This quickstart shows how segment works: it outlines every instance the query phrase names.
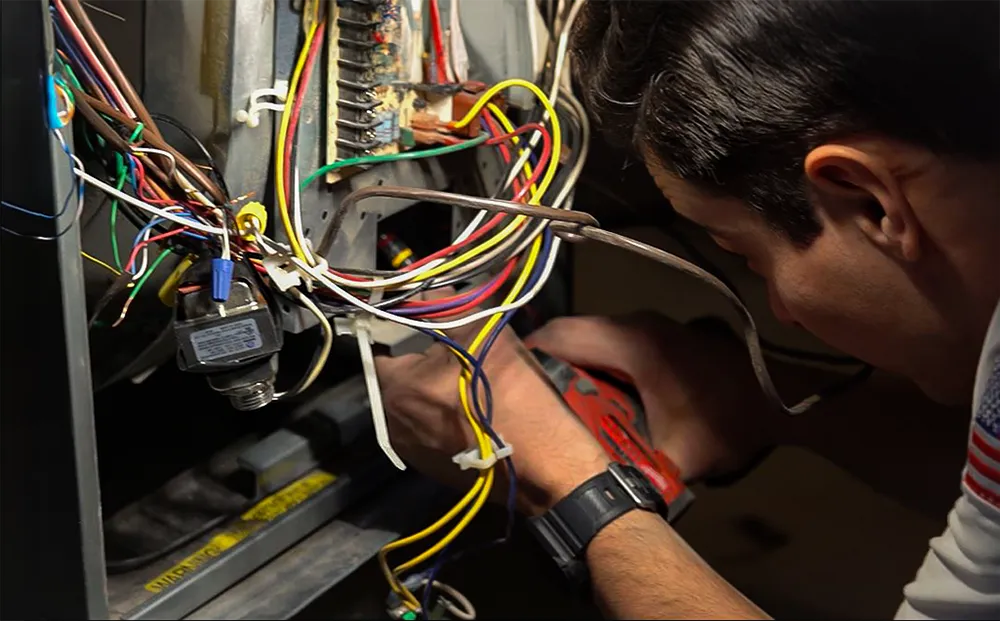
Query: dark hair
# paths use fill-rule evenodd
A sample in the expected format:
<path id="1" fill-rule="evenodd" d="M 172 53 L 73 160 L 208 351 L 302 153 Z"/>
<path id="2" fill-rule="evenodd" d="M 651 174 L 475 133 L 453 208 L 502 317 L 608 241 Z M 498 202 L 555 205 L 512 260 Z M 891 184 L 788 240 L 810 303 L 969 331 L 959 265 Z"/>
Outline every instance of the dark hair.
<path id="1" fill-rule="evenodd" d="M 666 169 L 704 188 L 744 200 L 798 244 L 807 245 L 822 230 L 808 199 L 802 161 L 811 149 L 831 139 L 871 131 L 946 153 L 985 159 L 996 158 L 1000 149 L 1000 3 L 952 0 L 924 1 L 627 1 L 590 1 L 586 4 L 573 32 L 573 61 L 577 78 L 589 109 L 610 142 L 649 150 Z"/>

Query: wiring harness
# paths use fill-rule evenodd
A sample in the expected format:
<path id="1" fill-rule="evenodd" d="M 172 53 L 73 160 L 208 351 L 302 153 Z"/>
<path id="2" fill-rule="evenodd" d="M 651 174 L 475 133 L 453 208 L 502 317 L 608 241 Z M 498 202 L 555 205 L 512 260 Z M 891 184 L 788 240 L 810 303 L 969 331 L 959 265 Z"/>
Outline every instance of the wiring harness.
<path id="1" fill-rule="evenodd" d="M 281 296 L 315 316 L 323 336 L 307 372 L 288 389 L 274 393 L 279 400 L 301 393 L 317 379 L 329 358 L 336 330 L 354 333 L 368 384 L 376 435 L 387 457 L 401 469 L 406 467 L 391 446 L 375 371 L 371 335 L 373 322 L 384 321 L 413 328 L 436 339 L 454 355 L 463 368 L 456 385 L 465 419 L 473 432 L 475 446 L 455 461 L 478 472 L 472 487 L 447 513 L 423 530 L 386 545 L 377 556 L 400 615 L 427 614 L 432 590 L 444 593 L 460 618 L 475 616 L 471 604 L 455 590 L 436 579 L 447 552 L 485 504 L 496 483 L 498 465 L 507 468 L 509 516 L 513 518 L 517 476 L 509 456 L 512 450 L 492 428 L 492 394 L 483 362 L 516 311 L 532 301 L 551 276 L 562 243 L 588 240 L 619 246 L 680 270 L 720 291 L 738 312 L 756 377 L 774 407 L 789 414 L 802 413 L 821 398 L 814 396 L 794 406 L 784 405 L 769 376 L 753 319 L 737 294 L 715 275 L 674 255 L 605 230 L 588 214 L 572 211 L 574 189 L 586 159 L 591 130 L 584 110 L 572 92 L 565 67 L 569 32 L 583 2 L 577 0 L 561 13 L 551 56 L 549 92 L 524 79 L 507 79 L 485 90 L 464 116 L 445 127 L 457 131 L 480 123 L 482 134 L 441 147 L 348 159 L 323 166 L 300 180 L 296 160 L 296 139 L 305 93 L 316 69 L 327 25 L 317 1 L 294 68 L 280 119 L 274 159 L 275 206 L 284 240 L 269 235 L 266 209 L 242 196 L 233 198 L 208 150 L 174 118 L 150 114 L 93 26 L 79 0 L 51 0 L 57 47 L 50 69 L 50 123 L 77 181 L 57 215 L 44 215 L 4 201 L 4 206 L 35 217 L 64 221 L 75 198 L 73 218 L 55 236 L 69 231 L 81 215 L 86 183 L 108 194 L 112 257 L 105 260 L 83 252 L 83 257 L 115 275 L 115 284 L 102 304 L 128 289 L 115 326 L 125 321 L 130 306 L 149 278 L 167 258 L 212 257 L 212 286 L 225 298 L 234 261 L 245 264 L 272 296 Z M 349 212 L 374 196 L 447 204 L 477 211 L 468 226 L 444 248 L 388 270 L 358 270 L 328 265 L 326 258 Z M 491 198 L 404 187 L 382 186 L 357 189 L 335 206 L 329 227 L 315 245 L 303 233 L 300 191 L 336 169 L 439 156 L 479 148 L 494 148 L 508 172 Z M 535 120 L 516 127 L 497 103 L 497 96 L 514 87 L 528 90 L 539 104 Z M 157 121 L 177 126 L 205 155 L 205 166 L 196 164 L 163 139 Z M 61 130 L 81 116 L 86 124 L 79 128 L 89 152 L 104 170 L 90 172 L 69 146 Z M 119 252 L 117 225 L 120 213 L 139 229 L 128 254 Z M 449 337 L 447 331 L 483 322 L 470 344 L 464 345 Z M 392 566 L 388 556 L 430 539 L 435 541 L 409 559 Z M 479 283 L 462 293 L 424 300 L 427 291 L 473 282 Z M 451 75 L 441 49 L 434 49 L 440 74 Z"/>

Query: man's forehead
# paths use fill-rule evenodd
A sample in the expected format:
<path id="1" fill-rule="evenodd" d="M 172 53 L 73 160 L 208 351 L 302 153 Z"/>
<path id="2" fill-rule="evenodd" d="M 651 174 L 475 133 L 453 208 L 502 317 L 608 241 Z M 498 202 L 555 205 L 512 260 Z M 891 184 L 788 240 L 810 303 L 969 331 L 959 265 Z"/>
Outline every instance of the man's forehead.
<path id="1" fill-rule="evenodd" d="M 661 193 L 668 199 L 676 212 L 683 217 L 702 226 L 711 232 L 722 233 L 728 230 L 732 230 L 735 223 L 751 214 L 750 210 L 744 209 L 737 199 L 721 197 L 708 193 L 689 182 L 683 180 L 647 158 L 647 167 Z"/>

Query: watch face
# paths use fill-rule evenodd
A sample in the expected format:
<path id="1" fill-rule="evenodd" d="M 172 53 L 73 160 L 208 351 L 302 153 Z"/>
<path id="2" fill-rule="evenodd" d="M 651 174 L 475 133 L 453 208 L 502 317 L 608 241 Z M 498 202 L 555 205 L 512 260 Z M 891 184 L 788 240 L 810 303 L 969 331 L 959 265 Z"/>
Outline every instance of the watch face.
<path id="1" fill-rule="evenodd" d="M 653 511 L 658 511 L 659 495 L 640 471 L 631 466 L 613 462 L 609 467 L 609 471 L 625 489 L 639 507 Z"/>

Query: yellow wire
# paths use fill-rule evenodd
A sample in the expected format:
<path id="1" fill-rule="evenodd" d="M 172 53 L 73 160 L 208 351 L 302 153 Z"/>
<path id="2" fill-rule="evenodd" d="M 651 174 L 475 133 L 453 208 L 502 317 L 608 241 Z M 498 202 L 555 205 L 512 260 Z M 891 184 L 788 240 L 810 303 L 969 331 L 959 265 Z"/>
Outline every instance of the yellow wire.
<path id="1" fill-rule="evenodd" d="M 442 550 L 459 536 L 480 511 L 489 498 L 495 478 L 494 466 L 481 472 L 472 489 L 444 516 L 431 526 L 418 533 L 383 548 L 384 553 L 422 539 L 439 530 L 469 504 L 470 498 L 478 492 L 478 496 L 462 519 L 443 537 L 435 544 L 417 556 L 389 571 L 384 554 L 380 554 L 380 563 L 391 587 L 411 609 L 418 610 L 420 605 L 415 596 L 398 579 L 398 575 L 426 561 Z M 463 372 L 459 378 L 459 392 L 464 412 L 475 434 L 481 455 L 485 459 L 493 455 L 492 445 L 489 438 L 483 431 L 470 406 L 468 387 L 472 372 L 466 361 Z M 533 242 L 524 267 L 502 304 L 508 304 L 514 301 L 524 287 L 538 258 L 542 241 L 540 237 Z M 468 352 L 474 355 L 503 315 L 496 314 L 491 317 L 470 346 Z M 462 357 L 452 350 L 455 355 L 464 361 Z"/>
<path id="2" fill-rule="evenodd" d="M 106 269 L 111 272 L 116 276 L 120 276 L 121 272 L 105 262 L 88 254 L 88 253 L 81 251 L 81 255 L 85 258 L 98 265 Z"/>
<path id="3" fill-rule="evenodd" d="M 275 180 L 278 209 L 293 252 L 303 261 L 309 262 L 293 228 L 288 209 L 286 192 L 283 176 L 283 153 L 293 105 L 298 84 L 320 21 L 314 20 L 309 29 L 299 57 L 294 68 L 288 91 L 284 110 L 282 114 L 275 152 Z"/>
<path id="4" fill-rule="evenodd" d="M 442 550 L 458 536 L 476 516 L 490 496 L 495 476 L 492 467 L 481 472 L 473 487 L 446 515 L 422 531 L 384 547 L 379 557 L 382 569 L 392 588 L 409 608 L 417 611 L 420 605 L 417 599 L 398 579 L 398 575 L 426 561 Z M 541 197 L 550 185 L 558 164 L 561 135 L 558 119 L 547 98 L 534 84 L 521 80 L 508 80 L 495 86 L 487 92 L 462 120 L 455 124 L 456 128 L 466 125 L 499 90 L 514 85 L 528 87 L 539 99 L 548 112 L 552 122 L 553 152 L 546 174 L 539 186 L 531 188 L 531 197 L 527 203 L 537 205 Z M 459 522 L 435 544 L 417 556 L 389 571 L 386 556 L 388 552 L 421 540 L 437 532 L 458 515 L 471 502 L 471 506 Z M 473 371 L 466 360 L 453 351 L 463 363 L 463 370 L 459 378 L 459 393 L 464 412 L 473 430 L 482 457 L 487 458 L 493 454 L 492 444 L 474 415 L 470 404 L 469 387 Z M 530 248 L 524 267 L 503 302 L 504 306 L 511 303 L 520 295 L 538 259 L 542 242 L 541 237 L 537 237 Z M 441 267 L 448 269 L 477 255 L 499 242 L 516 230 L 527 218 L 519 215 L 502 231 L 484 244 Z M 470 346 L 469 353 L 474 355 L 501 319 L 502 314 L 495 314 L 487 321 Z M 513 129 L 505 115 L 498 108 L 490 107 L 509 133 Z"/>
<path id="5" fill-rule="evenodd" d="M 515 129 L 509 119 L 497 105 L 489 101 L 486 105 L 491 112 L 500 122 L 505 132 L 512 133 Z M 530 179 L 533 171 L 528 161 L 525 161 L 523 170 L 527 179 Z M 516 147 L 520 142 L 519 136 L 511 136 L 511 141 Z M 537 194 L 537 185 L 533 183 L 530 187 L 531 195 Z M 524 149 L 518 149 L 518 157 L 524 154 Z"/>
<path id="6" fill-rule="evenodd" d="M 485 471 L 489 476 L 480 497 L 459 523 L 444 537 L 436 544 L 418 556 L 397 567 L 393 572 L 398 574 L 425 561 L 445 547 L 461 532 L 489 496 L 492 480 L 493 468 Z M 467 364 L 459 378 L 459 394 L 466 416 L 472 425 L 482 457 L 489 458 L 493 453 L 493 448 L 489 437 L 483 431 L 471 408 L 468 389 L 472 374 Z M 520 295 L 531 273 L 539 255 L 542 241 L 539 236 L 532 245 L 521 273 L 502 304 L 510 304 Z M 492 316 L 480 331 L 468 350 L 469 354 L 475 354 L 497 324 L 503 315 L 499 313 Z"/>
<path id="7" fill-rule="evenodd" d="M 522 86 L 532 91 L 538 98 L 549 115 L 552 129 L 552 150 L 549 165 L 536 191 L 532 192 L 528 202 L 529 205 L 538 205 L 553 180 L 556 173 L 561 152 L 561 127 L 554 109 L 544 94 L 536 85 L 521 79 L 511 79 L 499 83 L 487 91 L 477 102 L 463 119 L 455 123 L 455 127 L 459 128 L 467 124 L 497 92 L 511 86 Z M 415 277 L 411 282 L 417 282 L 431 278 L 465 263 L 489 250 L 502 242 L 516 231 L 529 217 L 525 216 L 516 216 L 508 225 L 490 238 L 459 256 L 436 267 L 428 270 Z M 510 126 L 510 120 L 497 108 L 499 120 L 506 126 Z"/>

